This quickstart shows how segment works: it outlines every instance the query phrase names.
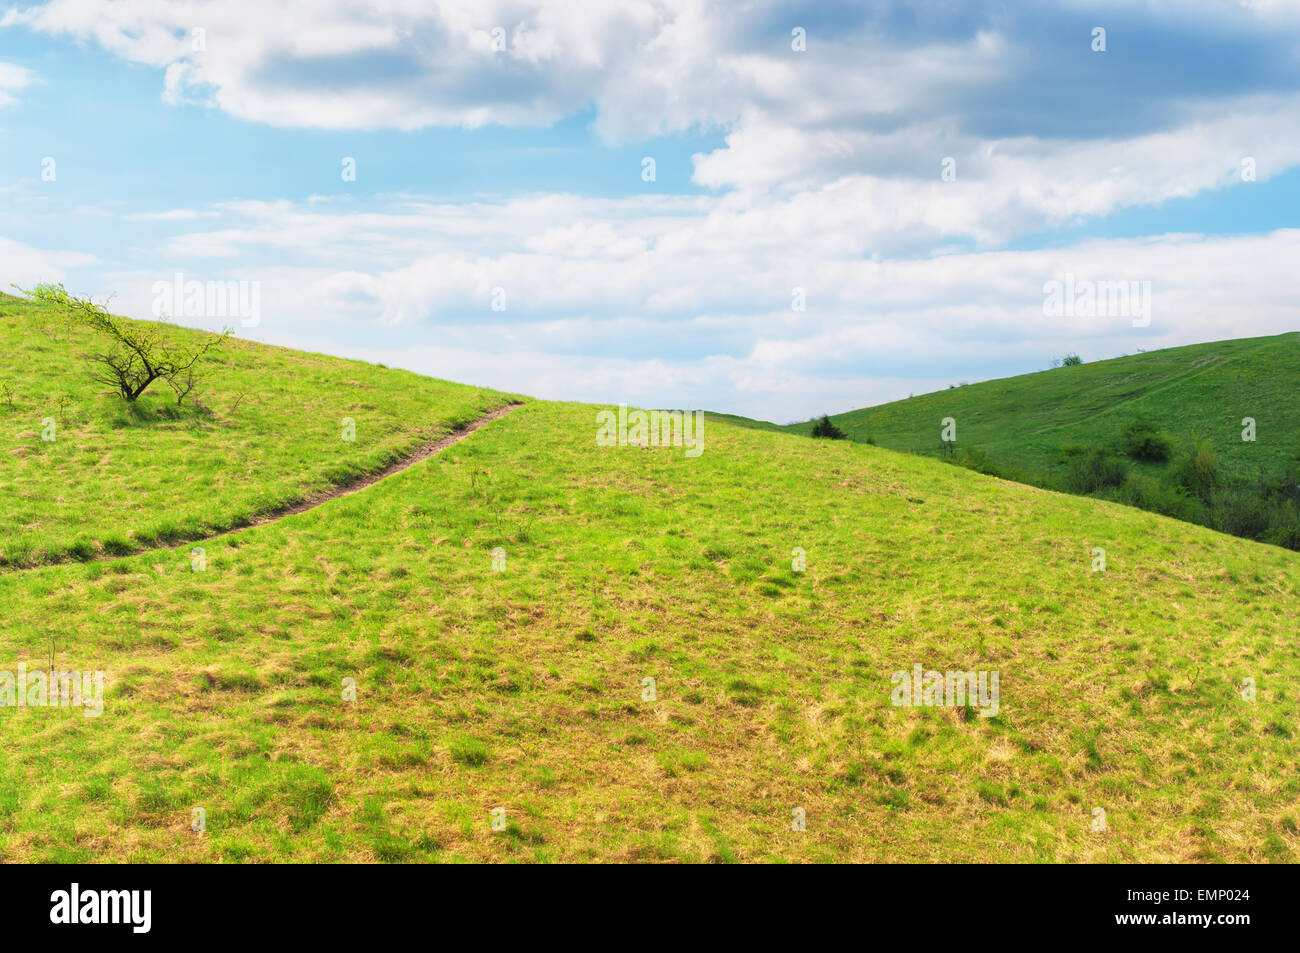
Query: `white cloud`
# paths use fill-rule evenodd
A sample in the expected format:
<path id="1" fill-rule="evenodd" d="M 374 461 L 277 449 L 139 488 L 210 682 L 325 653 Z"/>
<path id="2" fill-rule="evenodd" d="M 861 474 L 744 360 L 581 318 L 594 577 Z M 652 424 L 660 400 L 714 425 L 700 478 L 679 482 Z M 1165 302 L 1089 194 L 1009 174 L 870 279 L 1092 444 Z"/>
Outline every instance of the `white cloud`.
<path id="1" fill-rule="evenodd" d="M 811 287 L 809 310 L 719 315 L 695 319 L 630 317 L 526 322 L 490 312 L 485 300 L 472 312 L 402 332 L 400 344 L 385 347 L 350 327 L 348 315 L 379 313 L 389 303 L 407 301 L 399 287 L 420 273 L 418 268 L 385 274 L 284 272 L 269 299 L 263 330 L 268 341 L 373 360 L 444 378 L 508 388 L 543 398 L 664 406 L 702 407 L 785 422 L 879 403 L 957 383 L 1044 369 L 1052 358 L 1077 351 L 1089 362 L 1135 351 L 1295 330 L 1300 296 L 1282 264 L 1300 255 L 1300 229 L 1262 235 L 1212 238 L 1192 235 L 1087 243 L 1060 250 L 991 252 L 906 261 L 827 264 L 828 288 Z M 1152 290 L 1151 326 L 1135 328 L 1130 317 L 1046 318 L 1043 284 L 1069 274 L 1082 281 L 1150 281 Z M 677 274 L 699 286 L 688 293 L 705 298 L 717 278 L 709 259 L 675 265 Z"/>
<path id="2" fill-rule="evenodd" d="M 1030 2 L 945 4 L 943 13 L 903 3 L 819 7 L 782 0 L 756 0 L 740 14 L 707 0 L 606 0 L 580 4 L 535 0 L 453 0 L 433 5 L 412 0 L 259 2 L 255 17 L 241 3 L 51 0 L 5 14 L 3 24 L 95 41 L 118 56 L 164 70 L 164 97 L 171 102 L 200 101 L 256 123 L 338 129 L 417 128 L 433 125 L 546 125 L 594 106 L 594 129 L 612 140 L 640 139 L 701 126 L 728 130 L 725 147 L 697 157 L 696 182 L 713 188 L 796 193 L 850 179 L 846 193 L 907 245 L 957 233 L 991 243 L 1008 233 L 1194 193 L 1228 183 L 1246 155 L 1258 160 L 1261 179 L 1300 162 L 1300 68 L 1293 51 L 1300 20 L 1284 3 L 1086 4 L 1054 9 Z M 1092 54 L 1083 24 L 1103 11 L 1111 26 L 1115 54 Z M 1193 63 L 1210 48 L 1221 81 L 1205 85 Z M 940 160 L 957 160 L 958 182 L 938 193 Z M 790 49 L 790 28 L 807 23 L 807 52 Z M 492 49 L 497 28 L 505 48 Z"/>
<path id="3" fill-rule="evenodd" d="M 1085 242 L 1065 249 L 968 252 L 913 258 L 872 258 L 850 211 L 862 205 L 832 188 L 738 206 L 736 197 L 615 200 L 554 196 L 463 208 L 410 199 L 360 213 L 342 202 L 242 203 L 220 207 L 220 229 L 178 234 L 157 259 L 176 260 L 217 249 L 196 278 L 259 280 L 263 285 L 263 332 L 349 353 L 395 341 L 384 362 L 456 379 L 483 367 L 480 379 L 545 397 L 700 405 L 782 419 L 902 396 L 944 383 L 1039 369 L 1052 357 L 1076 350 L 1090 360 L 1136 350 L 1290 330 L 1300 309 L 1300 293 L 1286 275 L 1300 250 L 1300 229 L 1236 237 L 1181 235 Z M 1044 283 L 1069 275 L 1092 281 L 1150 281 L 1153 301 L 1150 327 L 1134 327 L 1131 317 L 1053 318 L 1044 316 Z M 143 314 L 148 286 L 169 273 L 113 276 L 125 308 L 135 287 Z M 807 310 L 792 310 L 793 288 L 806 291 Z M 506 311 L 492 310 L 493 288 L 505 289 Z M 567 210 L 567 225 L 556 225 L 558 208 Z M 268 267 L 267 260 L 303 263 Z"/>
<path id="4" fill-rule="evenodd" d="M 23 89 L 32 83 L 36 77 L 30 70 L 10 63 L 0 62 L 0 108 L 17 104 L 17 98 L 12 94 Z"/>
<path id="5" fill-rule="evenodd" d="M 3 270 L 0 274 L 0 291 L 15 293 L 9 283 L 28 288 L 34 284 L 44 282 L 55 282 L 65 280 L 70 271 L 95 265 L 98 261 L 97 257 L 83 252 L 43 250 L 0 236 L 0 260 L 3 264 Z"/>
<path id="6" fill-rule="evenodd" d="M 130 221 L 141 221 L 174 222 L 217 217 L 217 213 L 213 211 L 201 211 L 194 209 L 186 209 L 182 208 L 153 212 L 130 213 L 125 217 Z"/>

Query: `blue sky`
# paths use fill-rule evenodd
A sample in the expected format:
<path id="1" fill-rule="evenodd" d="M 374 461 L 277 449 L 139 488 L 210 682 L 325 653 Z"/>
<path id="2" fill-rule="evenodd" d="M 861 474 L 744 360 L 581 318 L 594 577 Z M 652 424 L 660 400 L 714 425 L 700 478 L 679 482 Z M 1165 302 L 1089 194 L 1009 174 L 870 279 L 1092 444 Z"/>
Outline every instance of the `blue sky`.
<path id="1" fill-rule="evenodd" d="M 0 8 L 0 282 L 63 281 L 80 294 L 112 295 L 116 310 L 148 317 L 164 280 L 243 281 L 260 289 L 256 327 L 228 314 L 175 314 L 173 319 L 278 343 L 353 356 L 549 398 L 725 410 L 784 421 L 1037 368 L 1070 351 L 1090 360 L 1157 347 L 1296 329 L 1300 296 L 1291 277 L 1300 245 L 1300 10 L 1285 2 L 972 3 L 713 3 L 667 0 L 581 5 L 495 0 L 425 4 L 140 3 L 53 2 Z M 1069 274 L 1081 282 L 1149 282 L 1150 321 L 1119 312 L 1055 318 L 1044 312 L 1044 284 Z M 340 175 L 345 157 L 356 160 L 355 182 Z"/>

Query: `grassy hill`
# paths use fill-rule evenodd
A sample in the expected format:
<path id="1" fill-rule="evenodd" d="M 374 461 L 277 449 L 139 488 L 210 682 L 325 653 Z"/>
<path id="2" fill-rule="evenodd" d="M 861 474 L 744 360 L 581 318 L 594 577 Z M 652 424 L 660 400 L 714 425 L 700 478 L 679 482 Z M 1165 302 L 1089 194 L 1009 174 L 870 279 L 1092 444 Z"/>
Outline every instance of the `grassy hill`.
<path id="1" fill-rule="evenodd" d="M 0 459 L 3 463 L 5 536 L 0 547 L 0 568 L 81 559 L 196 539 L 234 526 L 384 466 L 410 450 L 508 401 L 507 395 L 360 362 L 234 340 L 215 353 L 197 393 L 203 406 L 187 403 L 180 407 L 161 380 L 132 407 L 91 379 L 85 353 L 103 350 L 103 341 L 46 306 L 0 294 Z M 200 333 L 176 327 L 167 332 L 178 340 L 198 340 Z M 355 440 L 344 441 L 343 418 L 355 422 Z"/>
<path id="2" fill-rule="evenodd" d="M 1230 473 L 1254 477 L 1262 466 L 1268 472 L 1280 471 L 1300 445 L 1300 333 L 1232 340 L 1168 349 L 962 386 L 830 417 L 851 439 L 864 441 L 869 437 L 888 448 L 933 455 L 940 453 L 941 420 L 955 418 L 958 446 L 975 446 L 1005 466 L 1050 476 L 1064 471 L 1061 449 L 1071 446 L 1090 446 L 1113 441 L 1135 414 L 1153 418 L 1180 446 L 1204 437 L 1212 443 L 1224 468 Z M 1255 442 L 1242 441 L 1242 418 L 1254 417 L 1257 429 Z M 783 428 L 806 435 L 811 422 Z"/>
<path id="3" fill-rule="evenodd" d="M 969 385 L 838 415 L 830 419 L 849 439 L 946 459 L 978 471 L 1044 487 L 1109 499 L 1248 538 L 1300 550 L 1300 360 L 1300 333 L 1175 348 Z M 807 422 L 780 429 L 808 435 L 814 424 Z M 955 442 L 944 432 L 955 426 Z"/>
<path id="4" fill-rule="evenodd" d="M 88 719 L 77 709 L 0 707 L 0 855 L 11 861 L 475 860 L 904 861 L 1293 861 L 1300 850 L 1300 662 L 1291 640 L 1300 622 L 1300 555 L 1110 503 L 1013 484 L 922 457 L 708 421 L 703 453 L 595 445 L 597 407 L 532 401 L 440 454 L 351 496 L 210 543 L 207 570 L 195 573 L 185 551 L 155 550 L 116 559 L 0 573 L 0 665 L 104 670 L 103 715 Z M 278 426 L 245 427 L 224 451 L 292 478 L 294 463 L 276 440 L 313 448 L 338 424 L 339 400 L 396 428 L 416 400 L 377 368 L 250 346 L 228 372 L 257 376 L 260 360 L 315 371 L 317 383 L 259 405 Z M 84 431 L 158 468 L 118 470 L 108 488 L 89 453 L 63 461 L 74 493 L 48 512 L 42 531 L 55 541 L 123 518 L 120 499 L 150 492 L 186 433 L 157 423 L 100 433 L 87 422 Z M 998 672 L 1001 692 L 996 717 L 967 706 L 894 706 L 895 673 L 924 669 Z M 0 416 L 11 446 L 30 446 L 40 397 L 66 378 L 53 372 L 43 382 L 32 372 L 21 412 Z M 193 481 L 154 498 L 160 516 L 232 505 Z M 27 472 L 29 457 L 0 454 L 5 512 L 25 506 L 13 477 Z M 0 331 L 11 351 L 20 326 L 7 309 Z M 463 413 L 495 396 L 466 388 Z M 1106 570 L 1094 571 L 1094 548 L 1107 550 Z"/>

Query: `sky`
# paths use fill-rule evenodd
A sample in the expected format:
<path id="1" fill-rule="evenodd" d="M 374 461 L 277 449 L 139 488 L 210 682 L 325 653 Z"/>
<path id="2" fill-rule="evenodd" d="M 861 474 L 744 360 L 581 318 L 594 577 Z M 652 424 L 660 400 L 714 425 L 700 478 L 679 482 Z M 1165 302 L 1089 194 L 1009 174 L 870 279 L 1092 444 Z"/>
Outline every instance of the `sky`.
<path id="1" fill-rule="evenodd" d="M 375 1 L 60 0 L 7 6 L 0 0 L 0 286 L 56 280 L 125 314 L 235 331 L 240 337 L 348 356 L 547 399 L 706 409 L 790 422 L 971 382 L 1039 370 L 1068 353 L 1090 361 L 1156 348 L 1297 330 L 1300 312 L 1300 3 L 1295 0 L 781 2 L 777 0 Z M 166 293 L 177 282 L 238 283 L 246 307 L 186 306 Z M 1051 288 L 1078 294 L 1077 307 L 1050 308 Z"/>

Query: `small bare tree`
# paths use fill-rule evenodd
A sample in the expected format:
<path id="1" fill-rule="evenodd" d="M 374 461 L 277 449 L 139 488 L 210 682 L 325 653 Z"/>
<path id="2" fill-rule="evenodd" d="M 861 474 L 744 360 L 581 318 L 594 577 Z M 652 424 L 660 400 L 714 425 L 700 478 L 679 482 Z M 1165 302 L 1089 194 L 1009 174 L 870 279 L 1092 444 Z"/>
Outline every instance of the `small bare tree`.
<path id="1" fill-rule="evenodd" d="M 195 368 L 208 352 L 224 343 L 233 333 L 228 327 L 219 335 L 210 333 L 199 345 L 189 348 L 177 345 L 155 328 L 116 317 L 92 300 L 71 296 L 61 284 L 38 284 L 30 291 L 17 289 L 37 301 L 63 308 L 77 321 L 106 337 L 110 342 L 108 351 L 87 356 L 100 367 L 92 376 L 95 381 L 114 387 L 128 402 L 135 402 L 155 380 L 162 379 L 172 387 L 180 403 L 195 385 Z"/>
<path id="2" fill-rule="evenodd" d="M 167 381 L 176 396 L 178 406 L 182 405 L 185 399 L 194 389 L 198 381 L 195 370 L 191 367 L 171 377 Z"/>

